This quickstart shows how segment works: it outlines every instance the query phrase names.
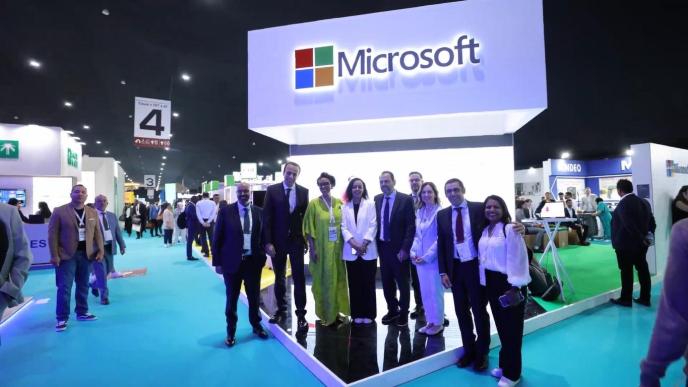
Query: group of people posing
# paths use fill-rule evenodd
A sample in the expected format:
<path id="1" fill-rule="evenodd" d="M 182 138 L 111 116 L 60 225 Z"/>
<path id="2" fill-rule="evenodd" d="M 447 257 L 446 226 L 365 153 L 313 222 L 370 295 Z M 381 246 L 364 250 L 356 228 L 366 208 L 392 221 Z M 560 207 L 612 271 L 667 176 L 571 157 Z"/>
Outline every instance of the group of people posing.
<path id="1" fill-rule="evenodd" d="M 354 324 L 373 324 L 377 316 L 375 284 L 378 257 L 387 312 L 381 318 L 382 324 L 408 325 L 411 283 L 415 282 L 416 314 L 424 312 L 427 324 L 418 331 L 427 335 L 437 335 L 444 329 L 444 288 L 451 289 L 462 338 L 464 352 L 456 365 L 482 371 L 487 370 L 490 339 L 490 320 L 486 307 L 489 302 L 502 345 L 499 356 L 499 366 L 492 371 L 500 386 L 514 386 L 521 378 L 521 352 L 526 286 L 530 281 L 527 250 L 522 235 L 526 231 L 522 225 L 513 223 L 504 200 L 493 194 L 481 202 L 468 202 L 464 196 L 466 190 L 461 180 L 454 178 L 444 182 L 443 192 L 451 205 L 442 209 L 438 187 L 432 182 L 424 182 L 420 172 L 409 173 L 412 195 L 397 192 L 394 173 L 384 170 L 379 177 L 380 194 L 370 200 L 365 182 L 359 178 L 349 179 L 343 201 L 330 194 L 337 181 L 334 176 L 324 172 L 316 179 L 321 195 L 309 201 L 307 188 L 296 184 L 301 166 L 289 161 L 283 168 L 284 181 L 268 187 L 263 209 L 250 203 L 250 185 L 242 183 L 237 185 L 238 201 L 220 210 L 217 215 L 212 246 L 213 263 L 224 276 L 227 292 L 227 346 L 236 344 L 237 303 L 242 281 L 245 285 L 249 306 L 249 320 L 257 336 L 266 338 L 267 334 L 260 325 L 259 304 L 259 287 L 261 270 L 269 254 L 275 275 L 274 289 L 277 307 L 269 323 L 279 323 L 287 319 L 286 284 L 285 276 L 286 260 L 290 259 L 298 329 L 307 329 L 304 255 L 308 252 L 315 311 L 321 325 L 334 326 L 351 318 Z"/>

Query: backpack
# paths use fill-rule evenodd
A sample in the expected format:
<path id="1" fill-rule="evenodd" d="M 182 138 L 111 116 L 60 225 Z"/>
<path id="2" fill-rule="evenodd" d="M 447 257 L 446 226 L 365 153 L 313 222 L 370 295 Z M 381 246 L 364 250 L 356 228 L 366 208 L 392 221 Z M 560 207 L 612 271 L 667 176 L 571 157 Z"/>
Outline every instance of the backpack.
<path id="1" fill-rule="evenodd" d="M 561 289 L 559 282 L 555 281 L 551 274 L 546 271 L 534 258 L 529 264 L 529 273 L 532 281 L 527 285 L 532 295 L 539 297 L 546 301 L 553 301 L 557 299 L 561 293 Z"/>
<path id="2" fill-rule="evenodd" d="M 183 229 L 187 228 L 186 215 L 184 212 L 182 212 L 178 215 L 176 223 L 178 228 Z"/>

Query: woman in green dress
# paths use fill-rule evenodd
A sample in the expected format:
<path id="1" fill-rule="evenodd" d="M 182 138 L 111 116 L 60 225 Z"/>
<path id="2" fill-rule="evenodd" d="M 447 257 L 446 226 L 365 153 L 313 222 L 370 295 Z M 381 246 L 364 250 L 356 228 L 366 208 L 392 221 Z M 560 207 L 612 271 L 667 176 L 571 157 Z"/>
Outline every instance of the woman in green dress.
<path id="1" fill-rule="evenodd" d="M 303 232 L 308 242 L 310 258 L 309 268 L 312 278 L 312 291 L 315 302 L 315 312 L 320 320 L 321 325 L 329 326 L 345 320 L 350 313 L 347 283 L 347 274 L 345 264 L 342 258 L 343 240 L 341 235 L 342 201 L 332 197 L 330 191 L 335 185 L 335 178 L 324 171 L 316 181 L 322 195 L 309 202 L 303 221 Z"/>
<path id="2" fill-rule="evenodd" d="M 604 202 L 602 198 L 598 197 L 596 199 L 597 207 L 597 211 L 593 214 L 599 217 L 603 227 L 604 233 L 604 240 L 611 240 L 611 220 L 612 216 L 607 206 Z"/>

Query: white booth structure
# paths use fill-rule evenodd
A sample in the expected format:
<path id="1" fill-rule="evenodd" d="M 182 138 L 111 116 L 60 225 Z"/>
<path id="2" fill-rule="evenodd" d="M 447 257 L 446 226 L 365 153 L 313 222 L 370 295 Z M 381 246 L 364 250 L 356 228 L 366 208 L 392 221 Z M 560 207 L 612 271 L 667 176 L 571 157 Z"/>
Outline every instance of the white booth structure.
<path id="1" fill-rule="evenodd" d="M 48 127 L 33 125 L 0 124 L 0 154 L 0 191 L 21 190 L 25 191 L 26 205 L 21 211 L 27 216 L 36 212 L 40 201 L 46 202 L 51 209 L 64 204 L 70 201 L 70 189 L 80 179 L 82 163 L 82 148 L 80 143 L 67 132 L 58 127 Z M 48 263 L 50 258 L 47 246 L 47 224 L 26 224 L 25 228 L 30 241 L 35 264 Z"/>
<path id="2" fill-rule="evenodd" d="M 93 202 L 96 196 L 100 194 L 107 196 L 109 203 L 108 210 L 114 213 L 118 216 L 122 213 L 124 205 L 124 192 L 125 172 L 120 165 L 114 158 L 108 157 L 92 157 L 84 155 L 80 182 L 86 187 L 89 194 L 88 202 Z"/>
<path id="3" fill-rule="evenodd" d="M 443 4 L 252 31 L 248 33 L 248 128 L 290 145 L 290 159 L 303 167 L 298 182 L 310 189 L 311 199 L 320 195 L 315 180 L 322 171 L 336 176 L 335 197 L 341 197 L 351 176 L 363 178 L 371 197 L 380 192 L 378 179 L 381 172 L 387 169 L 395 174 L 398 190 L 408 193 L 408 172 L 418 171 L 438 186 L 443 204 L 447 204 L 442 189 L 446 180 L 456 177 L 464 182 L 468 200 L 483 201 L 486 196 L 496 194 L 505 198 L 513 214 L 514 179 L 513 134 L 547 107 L 542 5 L 539 0 L 518 0 L 507 2 L 487 0 Z M 454 355 L 448 350 L 442 361 L 422 367 L 403 367 L 353 382 L 358 385 L 379 383 L 396 384 L 450 363 Z M 346 383 L 328 368 L 309 367 L 326 385 Z M 319 362 L 303 352 L 288 335 L 281 341 L 307 365 Z"/>

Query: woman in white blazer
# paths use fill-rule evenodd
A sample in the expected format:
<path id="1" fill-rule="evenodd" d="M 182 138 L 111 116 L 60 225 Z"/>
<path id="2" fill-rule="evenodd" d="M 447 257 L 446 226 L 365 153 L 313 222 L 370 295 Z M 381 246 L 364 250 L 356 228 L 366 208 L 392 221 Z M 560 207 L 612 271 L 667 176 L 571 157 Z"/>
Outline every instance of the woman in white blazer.
<path id="1" fill-rule="evenodd" d="M 376 303 L 375 280 L 377 265 L 377 248 L 374 241 L 377 229 L 376 211 L 374 202 L 368 200 L 368 193 L 364 182 L 359 178 L 354 178 L 349 181 L 345 194 L 345 204 L 342 208 L 342 223 L 341 227 L 344 244 L 342 257 L 346 262 L 348 278 L 350 306 L 352 319 L 355 324 L 370 324 L 376 319 Z"/>
<path id="2" fill-rule="evenodd" d="M 421 202 L 420 206 L 416 211 L 416 232 L 410 252 L 410 259 L 417 269 L 427 325 L 417 331 L 430 336 L 438 334 L 443 330 L 444 314 L 444 290 L 439 273 L 437 258 L 437 213 L 440 209 L 438 190 L 432 182 L 425 182 L 421 187 L 420 192 Z"/>

